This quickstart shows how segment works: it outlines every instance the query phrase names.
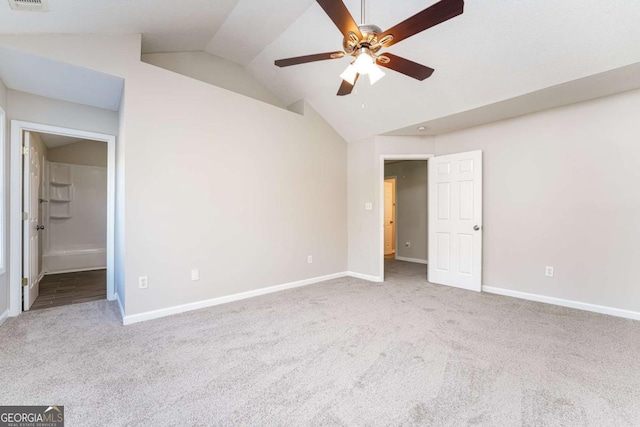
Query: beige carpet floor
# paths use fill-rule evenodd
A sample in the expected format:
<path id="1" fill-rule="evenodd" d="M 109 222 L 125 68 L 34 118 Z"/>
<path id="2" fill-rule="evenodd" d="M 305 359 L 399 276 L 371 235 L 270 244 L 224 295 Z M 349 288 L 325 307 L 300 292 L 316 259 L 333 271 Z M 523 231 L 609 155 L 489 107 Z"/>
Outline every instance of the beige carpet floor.
<path id="1" fill-rule="evenodd" d="M 136 426 L 219 425 L 274 426 L 278 425 L 377 426 L 397 425 L 474 426 L 640 426 L 640 322 L 492 295 L 474 293 L 426 283 L 423 266 L 387 260 L 388 282 L 380 284 L 345 278 L 129 326 L 121 326 L 116 305 L 101 301 L 34 311 L 6 321 L 0 328 L 0 404 L 65 405 L 68 426 Z"/>

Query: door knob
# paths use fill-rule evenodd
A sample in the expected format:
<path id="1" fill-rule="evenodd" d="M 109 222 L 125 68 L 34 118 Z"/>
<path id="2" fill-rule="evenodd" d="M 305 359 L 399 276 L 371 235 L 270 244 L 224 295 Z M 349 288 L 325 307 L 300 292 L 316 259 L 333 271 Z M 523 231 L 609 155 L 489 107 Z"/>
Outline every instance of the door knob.
<path id="1" fill-rule="evenodd" d="M 476 231 L 479 231 L 480 229 L 481 228 L 477 225 L 476 225 L 472 228 Z"/>
<path id="2" fill-rule="evenodd" d="M 37 231 L 42 230 L 46 229 L 45 228 L 45 226 L 40 226 L 39 224 L 36 228 Z"/>

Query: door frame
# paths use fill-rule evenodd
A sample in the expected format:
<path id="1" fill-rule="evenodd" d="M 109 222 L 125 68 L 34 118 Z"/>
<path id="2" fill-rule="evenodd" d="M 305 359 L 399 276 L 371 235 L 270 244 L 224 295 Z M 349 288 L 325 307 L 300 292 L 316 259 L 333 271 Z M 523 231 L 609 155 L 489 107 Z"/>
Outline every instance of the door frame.
<path id="1" fill-rule="evenodd" d="M 99 141 L 107 143 L 107 278 L 107 299 L 111 301 L 116 299 L 115 290 L 115 217 L 116 137 L 112 135 L 16 120 L 11 120 L 10 159 L 10 218 L 9 225 L 10 230 L 9 271 L 9 316 L 18 316 L 22 311 L 21 299 L 22 291 L 21 286 L 22 272 L 23 240 L 22 231 L 22 177 L 23 173 L 22 152 L 22 136 L 25 131 L 39 132 Z"/>
<path id="2" fill-rule="evenodd" d="M 385 160 L 422 160 L 427 161 L 435 155 L 433 154 L 381 154 L 379 161 L 378 194 L 379 207 L 378 211 L 378 224 L 380 225 L 379 236 L 379 250 L 378 254 L 379 262 L 380 281 L 385 282 L 384 259 L 384 184 L 385 178 L 384 173 L 385 167 Z"/>

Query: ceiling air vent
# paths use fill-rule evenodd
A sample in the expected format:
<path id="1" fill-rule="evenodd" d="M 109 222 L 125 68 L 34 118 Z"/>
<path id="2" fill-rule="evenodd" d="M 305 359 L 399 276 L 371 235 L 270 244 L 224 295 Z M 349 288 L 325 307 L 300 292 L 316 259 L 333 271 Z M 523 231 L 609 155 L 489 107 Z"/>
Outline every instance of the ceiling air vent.
<path id="1" fill-rule="evenodd" d="M 9 4 L 11 9 L 21 11 L 37 11 L 44 12 L 48 11 L 48 8 L 46 0 L 9 0 Z"/>

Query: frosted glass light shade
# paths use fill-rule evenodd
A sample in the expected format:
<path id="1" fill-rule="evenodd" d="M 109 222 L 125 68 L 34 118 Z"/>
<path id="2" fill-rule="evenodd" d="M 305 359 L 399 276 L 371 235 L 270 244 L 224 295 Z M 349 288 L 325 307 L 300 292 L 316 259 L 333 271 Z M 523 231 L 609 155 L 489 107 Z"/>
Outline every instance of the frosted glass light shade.
<path id="1" fill-rule="evenodd" d="M 375 84 L 380 79 L 385 76 L 385 74 L 379 66 L 375 64 L 373 64 L 368 74 L 370 82 L 371 85 Z"/>
<path id="2" fill-rule="evenodd" d="M 348 82 L 352 85 L 354 85 L 356 77 L 358 73 L 355 66 L 350 64 L 347 68 L 340 76 L 342 79 Z"/>

